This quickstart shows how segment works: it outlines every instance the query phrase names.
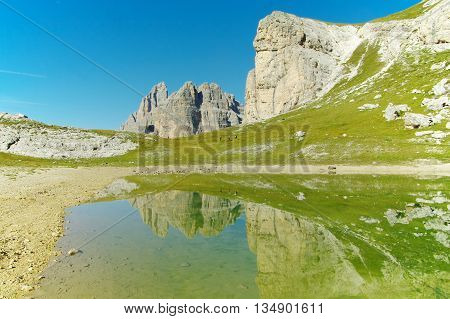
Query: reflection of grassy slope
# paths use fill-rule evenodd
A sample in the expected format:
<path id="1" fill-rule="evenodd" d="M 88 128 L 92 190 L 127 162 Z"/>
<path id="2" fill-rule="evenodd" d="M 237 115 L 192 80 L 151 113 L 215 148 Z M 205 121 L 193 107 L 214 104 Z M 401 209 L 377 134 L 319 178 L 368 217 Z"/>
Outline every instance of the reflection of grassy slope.
<path id="1" fill-rule="evenodd" d="M 130 181 L 138 183 L 141 187 L 137 192 L 164 191 L 178 179 L 176 186 L 169 187 L 177 190 L 196 191 L 232 199 L 240 199 L 266 205 L 302 216 L 323 225 L 344 243 L 357 247 L 362 258 L 349 252 L 348 256 L 363 278 L 380 277 L 384 262 L 389 261 L 388 254 L 392 255 L 409 277 L 404 280 L 412 281 L 418 273 L 427 275 L 427 285 L 420 288 L 424 294 L 432 295 L 428 288 L 441 287 L 443 283 L 433 276 L 450 269 L 446 262 L 435 260 L 435 255 L 447 255 L 447 249 L 435 240 L 432 231 L 425 230 L 422 220 L 416 220 L 407 225 L 390 226 L 383 214 L 389 209 L 404 210 L 407 203 L 413 203 L 416 198 L 415 193 L 428 193 L 441 190 L 450 198 L 448 179 L 428 180 L 417 180 L 413 178 L 393 176 L 374 177 L 368 176 L 297 176 L 275 175 L 266 176 L 260 175 L 224 175 L 218 174 L 213 176 L 191 175 L 183 178 L 176 175 L 154 176 L 140 176 L 130 177 Z M 369 224 L 361 220 L 361 216 L 379 220 L 380 224 Z M 305 194 L 306 199 L 302 202 L 295 198 L 301 192 Z M 424 237 L 416 238 L 413 233 L 425 233 Z M 444 291 L 440 288 L 440 294 L 448 295 L 449 291 Z M 444 209 L 446 205 L 433 205 Z M 416 284 L 420 285 L 420 279 Z"/>

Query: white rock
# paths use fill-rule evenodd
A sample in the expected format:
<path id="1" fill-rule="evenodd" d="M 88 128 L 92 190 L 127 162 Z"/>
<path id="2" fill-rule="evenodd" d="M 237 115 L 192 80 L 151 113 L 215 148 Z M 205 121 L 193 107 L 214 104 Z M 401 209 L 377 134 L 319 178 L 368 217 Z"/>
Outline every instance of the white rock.
<path id="1" fill-rule="evenodd" d="M 122 155 L 136 148 L 137 144 L 130 141 L 129 136 L 123 133 L 118 133 L 113 136 L 107 136 L 87 131 L 70 128 L 62 128 L 48 127 L 32 121 L 28 120 L 6 125 L 0 124 L 0 151 L 20 155 L 43 158 L 68 159 L 109 157 Z"/>
<path id="2" fill-rule="evenodd" d="M 406 113 L 404 117 L 405 127 L 408 128 L 412 129 L 423 128 L 428 127 L 434 124 L 432 118 L 428 116 L 422 114 L 412 113 Z"/>
<path id="3" fill-rule="evenodd" d="M 303 131 L 299 131 L 294 134 L 295 137 L 298 141 L 302 141 L 304 138 L 306 134 L 307 133 Z"/>
<path id="4" fill-rule="evenodd" d="M 444 61 L 442 62 L 433 64 L 431 67 L 431 70 L 441 70 L 446 68 L 446 62 Z"/>
<path id="5" fill-rule="evenodd" d="M 422 94 L 423 92 L 421 90 L 415 89 L 413 91 L 412 89 L 412 94 Z"/>
<path id="6" fill-rule="evenodd" d="M 422 103 L 422 105 L 426 107 L 428 110 L 433 111 L 439 111 L 449 106 L 450 105 L 449 100 L 450 99 L 446 96 L 442 96 L 438 98 L 425 98 Z"/>
<path id="7" fill-rule="evenodd" d="M 449 93 L 450 84 L 449 86 L 447 78 L 443 78 L 439 83 L 434 86 L 432 90 L 433 92 L 436 96 L 440 96 L 446 94 L 448 91 Z"/>
<path id="8" fill-rule="evenodd" d="M 388 105 L 388 106 L 384 111 L 384 118 L 388 121 L 392 121 L 401 118 L 405 113 L 406 112 L 410 111 L 410 110 L 409 106 L 405 104 L 403 105 L 393 105 L 392 103 Z"/>
<path id="9" fill-rule="evenodd" d="M 378 104 L 365 104 L 362 106 L 358 107 L 358 110 L 362 111 L 375 109 L 380 107 L 380 105 Z"/>
<path id="10" fill-rule="evenodd" d="M 28 118 L 26 115 L 18 113 L 19 114 L 11 114 L 3 112 L 0 112 L 0 120 L 21 121 L 19 120 L 28 120 Z"/>
<path id="11" fill-rule="evenodd" d="M 444 139 L 447 135 L 447 133 L 443 132 L 435 132 L 430 136 L 436 139 Z"/>
<path id="12" fill-rule="evenodd" d="M 450 130 L 450 122 L 447 122 L 446 126 L 447 127 L 445 128 Z"/>
<path id="13" fill-rule="evenodd" d="M 296 199 L 300 201 L 302 201 L 306 199 L 305 194 L 301 192 L 297 195 Z"/>
<path id="14" fill-rule="evenodd" d="M 417 132 L 414 134 L 418 137 L 420 137 L 433 134 L 435 132 L 433 131 L 420 131 L 422 132 Z"/>
<path id="15" fill-rule="evenodd" d="M 381 96 L 383 95 L 379 94 L 375 96 L 374 99 L 380 99 L 383 97 Z"/>

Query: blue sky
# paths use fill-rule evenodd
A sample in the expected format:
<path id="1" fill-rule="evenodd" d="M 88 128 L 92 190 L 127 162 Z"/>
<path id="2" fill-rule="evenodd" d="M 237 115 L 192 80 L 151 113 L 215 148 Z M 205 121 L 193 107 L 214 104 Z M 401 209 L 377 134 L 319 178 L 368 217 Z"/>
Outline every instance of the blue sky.
<path id="1" fill-rule="evenodd" d="M 38 1 L 20 0 L 0 0 L 0 112 L 23 113 L 35 119 L 49 123 L 87 128 L 118 128 L 131 112 L 136 110 L 141 99 L 139 95 L 91 64 L 2 4 L 6 3 L 56 35 L 94 61 L 110 71 L 137 91 L 146 94 L 154 84 L 163 80 L 167 83 L 171 92 L 177 89 L 186 81 L 191 80 L 199 84 L 203 82 L 216 82 L 243 102 L 246 74 L 253 66 L 254 53 L 252 43 L 259 20 L 274 10 L 279 10 L 306 17 L 335 22 L 363 22 L 405 9 L 419 0 L 314 0 L 257 0 L 253 1 L 237 0 L 158 1 L 118 0 L 42 0 Z"/>

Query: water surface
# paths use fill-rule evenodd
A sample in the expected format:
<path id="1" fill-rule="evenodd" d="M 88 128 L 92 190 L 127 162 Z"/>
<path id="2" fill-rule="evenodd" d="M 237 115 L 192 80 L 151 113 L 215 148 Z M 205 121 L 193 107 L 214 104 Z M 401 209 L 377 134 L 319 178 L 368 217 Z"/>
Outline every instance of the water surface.
<path id="1" fill-rule="evenodd" d="M 251 202 L 247 200 L 210 195 L 196 191 L 171 190 L 155 194 L 145 194 L 129 200 L 87 204 L 70 209 L 66 222 L 67 232 L 58 245 L 64 253 L 74 247 L 81 247 L 81 253 L 71 257 L 63 256 L 48 268 L 36 297 L 55 298 L 348 298 L 449 298 L 449 218 L 447 193 L 440 190 L 447 183 L 428 181 L 419 181 L 424 192 L 402 190 L 400 195 L 380 198 L 374 189 L 341 185 L 341 189 L 346 195 L 332 193 L 328 179 L 305 178 L 299 183 L 302 196 L 297 195 L 298 211 L 290 212 L 262 203 Z M 383 181 L 377 180 L 378 186 L 383 186 Z"/>

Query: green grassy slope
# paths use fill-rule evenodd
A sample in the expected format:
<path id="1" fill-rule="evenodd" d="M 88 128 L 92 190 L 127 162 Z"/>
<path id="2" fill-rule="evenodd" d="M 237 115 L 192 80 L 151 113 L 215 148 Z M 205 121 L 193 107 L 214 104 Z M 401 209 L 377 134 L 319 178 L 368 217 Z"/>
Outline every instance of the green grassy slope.
<path id="1" fill-rule="evenodd" d="M 383 22 L 395 20 L 399 20 L 412 19 L 416 18 L 422 15 L 433 8 L 434 6 L 435 5 L 426 7 L 424 5 L 425 1 L 422 1 L 417 4 L 403 11 L 384 17 L 375 20 L 372 22 Z"/>

